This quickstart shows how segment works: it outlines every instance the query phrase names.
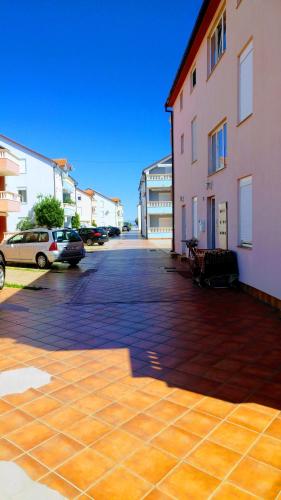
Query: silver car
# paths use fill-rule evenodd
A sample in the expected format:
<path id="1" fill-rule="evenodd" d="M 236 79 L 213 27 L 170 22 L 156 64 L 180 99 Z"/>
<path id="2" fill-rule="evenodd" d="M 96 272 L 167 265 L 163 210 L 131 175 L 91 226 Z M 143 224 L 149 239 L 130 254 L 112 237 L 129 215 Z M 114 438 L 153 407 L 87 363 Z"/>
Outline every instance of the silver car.
<path id="1" fill-rule="evenodd" d="M 5 263 L 13 262 L 16 263 L 36 263 L 40 269 L 48 268 L 53 262 L 66 262 L 73 266 L 77 265 L 81 259 L 85 257 L 84 243 L 77 232 L 71 229 L 59 228 L 53 229 L 39 228 L 18 232 L 0 244 L 0 255 Z"/>

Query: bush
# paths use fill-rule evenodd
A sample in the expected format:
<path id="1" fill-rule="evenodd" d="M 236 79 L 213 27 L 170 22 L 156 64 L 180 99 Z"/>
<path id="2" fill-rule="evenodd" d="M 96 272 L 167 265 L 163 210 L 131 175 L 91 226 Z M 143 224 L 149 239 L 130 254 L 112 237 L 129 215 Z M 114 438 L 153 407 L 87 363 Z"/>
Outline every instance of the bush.
<path id="1" fill-rule="evenodd" d="M 81 228 L 80 227 L 80 217 L 78 213 L 75 213 L 75 214 L 72 218 L 71 220 L 72 228 L 77 229 Z"/>
<path id="2" fill-rule="evenodd" d="M 29 217 L 25 217 L 25 218 L 19 221 L 16 227 L 16 229 L 22 231 L 30 229 L 33 229 L 35 226 L 35 222 Z"/>
<path id="3" fill-rule="evenodd" d="M 37 225 L 41 226 L 45 226 L 50 228 L 53 227 L 62 227 L 64 222 L 64 212 L 63 208 L 61 204 L 58 200 L 51 196 L 45 196 L 39 202 L 35 204 L 34 209 L 35 217 Z"/>
<path id="4" fill-rule="evenodd" d="M 95 220 L 92 220 L 92 227 L 97 227 L 97 224 Z"/>

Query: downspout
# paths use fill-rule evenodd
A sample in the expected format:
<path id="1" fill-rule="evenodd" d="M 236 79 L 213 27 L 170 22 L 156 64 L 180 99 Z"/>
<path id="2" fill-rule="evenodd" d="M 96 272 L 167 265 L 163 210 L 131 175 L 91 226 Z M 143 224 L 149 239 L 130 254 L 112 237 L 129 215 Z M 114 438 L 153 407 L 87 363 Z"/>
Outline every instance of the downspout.
<path id="1" fill-rule="evenodd" d="M 144 176 L 145 178 L 145 216 L 146 232 L 146 239 L 148 239 L 148 218 L 147 201 L 147 181 L 146 172 Z"/>
<path id="2" fill-rule="evenodd" d="M 172 243 L 172 252 L 175 252 L 175 180 L 174 159 L 174 114 L 173 109 L 168 107 L 166 103 L 165 107 L 165 111 L 169 113 L 170 113 L 171 121 L 171 142 L 172 164 L 172 222 L 173 226 Z"/>

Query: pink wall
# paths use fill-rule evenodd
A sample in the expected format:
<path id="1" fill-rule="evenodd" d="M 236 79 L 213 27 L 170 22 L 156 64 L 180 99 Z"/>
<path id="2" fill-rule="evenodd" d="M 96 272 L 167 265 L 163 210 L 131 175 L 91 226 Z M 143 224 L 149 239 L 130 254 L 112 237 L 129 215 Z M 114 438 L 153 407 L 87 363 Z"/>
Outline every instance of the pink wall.
<path id="1" fill-rule="evenodd" d="M 226 0 L 227 28 L 227 49 L 211 75 L 207 78 L 207 34 L 196 56 L 197 84 L 194 90 L 190 94 L 190 74 L 183 85 L 183 110 L 180 112 L 179 95 L 174 107 L 175 187 L 175 235 L 176 251 L 181 253 L 182 225 L 181 221 L 182 205 L 186 204 L 187 214 L 187 236 L 191 238 L 191 201 L 193 196 L 198 196 L 198 219 L 205 221 L 206 231 L 199 233 L 200 247 L 207 247 L 207 197 L 214 195 L 217 203 L 228 201 L 228 236 L 229 248 L 238 252 L 241 281 L 281 299 L 281 86 L 281 0 L 242 0 L 237 9 L 237 0 Z M 252 116 L 238 126 L 238 56 L 251 38 L 253 38 L 254 54 L 254 111 Z M 253 249 L 238 248 L 238 179 L 248 175 L 253 175 Z M 226 117 L 228 130 L 228 163 L 226 168 L 208 178 L 208 134 Z M 191 165 L 191 120 L 197 115 L 197 142 L 198 160 Z M 185 153 L 180 155 L 180 136 L 185 133 Z M 211 180 L 213 184 L 212 189 L 206 189 L 206 180 Z M 184 202 L 180 201 L 180 196 L 184 196 Z"/>

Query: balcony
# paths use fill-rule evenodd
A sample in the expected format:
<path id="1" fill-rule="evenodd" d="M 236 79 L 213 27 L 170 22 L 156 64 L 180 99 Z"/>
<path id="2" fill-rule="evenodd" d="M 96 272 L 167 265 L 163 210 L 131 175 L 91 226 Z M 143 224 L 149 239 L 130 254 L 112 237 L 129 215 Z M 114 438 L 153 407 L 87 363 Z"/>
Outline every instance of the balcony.
<path id="1" fill-rule="evenodd" d="M 18 162 L 18 159 L 13 155 L 6 149 L 0 147 L 0 176 L 16 176 L 20 174 L 20 166 Z"/>
<path id="2" fill-rule="evenodd" d="M 160 201 L 148 201 L 147 205 L 147 209 L 149 214 L 172 214 L 172 201 L 162 201 L 158 200 Z"/>
<path id="3" fill-rule="evenodd" d="M 147 187 L 155 188 L 158 187 L 162 188 L 163 187 L 168 188 L 172 186 L 172 175 L 168 174 L 155 174 L 153 175 L 147 175 Z"/>
<path id="4" fill-rule="evenodd" d="M 6 191 L 0 191 L 0 212 L 2 213 L 15 212 L 19 212 L 20 210 L 20 196 L 17 194 Z"/>
<path id="5" fill-rule="evenodd" d="M 173 230 L 173 228 L 171 227 L 149 227 L 148 230 L 148 238 L 154 238 L 156 239 L 161 238 L 165 239 L 165 238 L 169 239 L 172 238 Z"/>

